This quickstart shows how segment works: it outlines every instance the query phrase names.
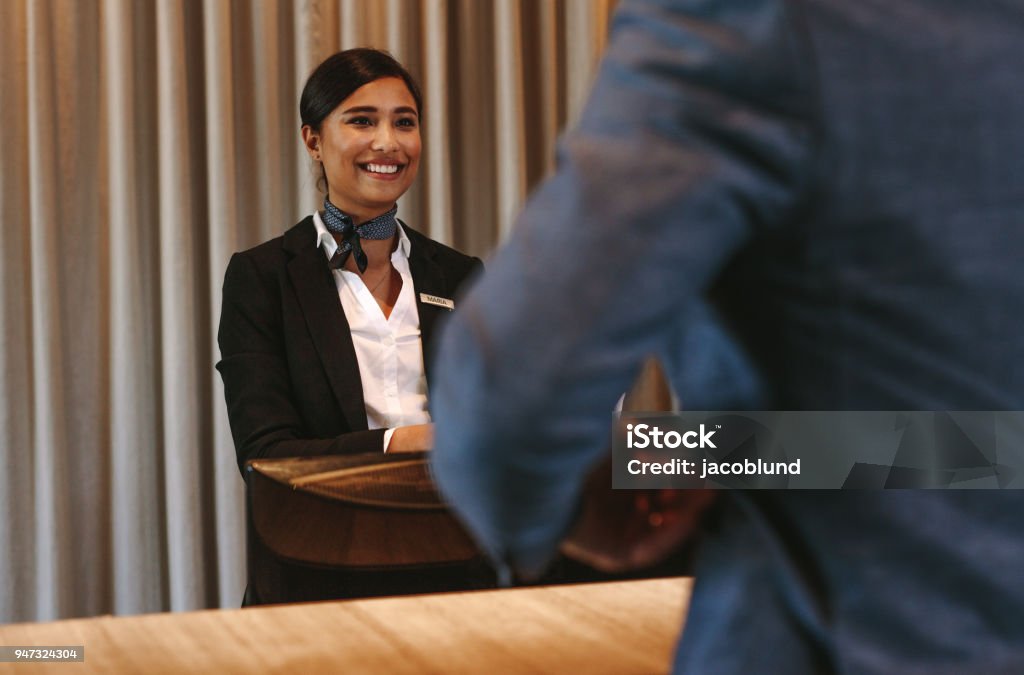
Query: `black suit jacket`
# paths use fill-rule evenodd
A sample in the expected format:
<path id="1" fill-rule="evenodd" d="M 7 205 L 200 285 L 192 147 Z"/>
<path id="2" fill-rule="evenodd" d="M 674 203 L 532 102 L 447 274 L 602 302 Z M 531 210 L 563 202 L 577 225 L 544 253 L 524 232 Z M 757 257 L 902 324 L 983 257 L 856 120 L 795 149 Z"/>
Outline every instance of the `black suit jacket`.
<path id="1" fill-rule="evenodd" d="M 360 375 L 350 331 L 326 257 L 316 243 L 316 232 L 311 215 L 279 237 L 232 257 L 226 273 L 218 339 L 222 358 L 217 367 L 223 378 L 230 423 L 241 470 L 249 459 L 382 452 L 384 429 L 368 430 Z M 248 583 L 244 605 L 457 590 L 494 586 L 493 574 L 482 560 L 461 564 L 426 567 L 402 571 L 343 571 L 315 568 L 278 559 L 255 534 L 250 521 L 248 537 Z M 421 301 L 421 293 L 453 299 L 460 286 L 482 265 L 479 259 L 466 256 L 403 226 L 411 244 L 409 262 L 417 304 L 428 382 L 430 377 L 430 348 L 438 321 L 450 311 Z"/>
<path id="2" fill-rule="evenodd" d="M 231 257 L 225 277 L 218 339 L 222 358 L 217 367 L 223 378 L 230 422 L 240 468 L 251 459 L 377 452 L 382 451 L 384 429 L 368 430 L 360 375 L 350 331 L 326 257 L 316 243 L 316 232 L 311 215 L 277 238 Z M 422 302 L 421 293 L 453 299 L 459 288 L 482 264 L 478 258 L 466 256 L 403 226 L 411 244 L 409 263 L 414 285 L 428 383 L 431 369 L 430 349 L 438 320 L 449 314 L 449 309 Z"/>

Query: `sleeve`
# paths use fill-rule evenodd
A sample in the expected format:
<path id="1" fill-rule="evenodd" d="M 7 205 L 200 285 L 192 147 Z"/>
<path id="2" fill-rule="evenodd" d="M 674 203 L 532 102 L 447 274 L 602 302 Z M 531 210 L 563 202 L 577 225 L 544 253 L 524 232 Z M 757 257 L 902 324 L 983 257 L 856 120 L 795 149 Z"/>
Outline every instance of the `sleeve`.
<path id="1" fill-rule="evenodd" d="M 717 333 L 703 296 L 730 257 L 756 234 L 791 220 L 806 198 L 815 134 L 806 37 L 794 29 L 787 2 L 740 3 L 624 0 L 614 18 L 611 38 L 594 87 L 577 128 L 560 141 L 558 169 L 525 206 L 509 240 L 444 329 L 432 399 L 436 428 L 432 468 L 440 489 L 495 563 L 531 575 L 544 565 L 571 524 L 584 476 L 610 444 L 610 411 L 648 354 L 670 354 L 675 385 L 685 384 L 684 401 L 706 383 L 679 374 L 686 367 L 679 342 Z M 736 365 L 727 361 L 712 370 L 719 377 Z M 679 325 L 690 317 L 698 326 Z"/>
<path id="2" fill-rule="evenodd" d="M 230 260 L 225 276 L 222 307 L 218 336 L 221 358 L 217 366 L 223 380 L 229 420 L 240 469 L 244 471 L 245 462 L 255 459 L 382 452 L 385 429 L 346 433 L 333 438 L 311 438 L 293 401 L 290 376 L 284 348 L 282 317 L 278 290 L 263 280 L 250 256 L 236 253 Z"/>

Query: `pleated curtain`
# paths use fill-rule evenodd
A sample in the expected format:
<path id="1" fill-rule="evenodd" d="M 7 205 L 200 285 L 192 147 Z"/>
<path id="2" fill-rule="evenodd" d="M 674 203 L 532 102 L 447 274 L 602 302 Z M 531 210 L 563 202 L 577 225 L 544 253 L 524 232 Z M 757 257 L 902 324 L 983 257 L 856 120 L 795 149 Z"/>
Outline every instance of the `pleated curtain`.
<path id="1" fill-rule="evenodd" d="M 0 622 L 238 606 L 244 586 L 244 501 L 218 375 L 216 335 L 223 275 L 230 254 L 278 235 L 318 206 L 313 170 L 299 142 L 298 96 L 306 77 L 319 61 L 340 48 L 371 46 L 389 50 L 419 78 L 424 92 L 424 155 L 417 184 L 400 203 L 399 216 L 421 231 L 472 254 L 485 255 L 502 240 L 527 192 L 552 168 L 557 133 L 578 114 L 605 39 L 613 0 L 1 0 L 0 5 L 0 503 Z"/>

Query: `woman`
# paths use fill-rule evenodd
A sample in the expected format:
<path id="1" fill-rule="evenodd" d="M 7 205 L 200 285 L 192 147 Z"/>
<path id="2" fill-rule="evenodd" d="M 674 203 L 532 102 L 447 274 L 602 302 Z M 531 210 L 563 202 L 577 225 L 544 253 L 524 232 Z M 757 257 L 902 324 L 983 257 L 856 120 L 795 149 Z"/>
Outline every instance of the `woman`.
<path id="1" fill-rule="evenodd" d="M 436 320 L 451 311 L 457 289 L 481 264 L 406 227 L 396 219 L 396 202 L 416 178 L 421 152 L 420 125 L 422 102 L 418 86 L 408 72 L 388 54 L 370 49 L 352 49 L 330 56 L 310 76 L 299 100 L 303 145 L 320 172 L 320 188 L 326 192 L 322 210 L 309 216 L 279 237 L 232 257 L 226 273 L 218 339 L 222 357 L 216 368 L 221 372 L 240 469 L 251 459 L 377 452 L 405 452 L 431 449 L 432 431 L 427 405 L 428 354 Z M 274 579 L 273 588 L 253 589 L 253 545 L 250 541 L 250 583 L 246 603 L 312 599 L 384 592 L 410 592 L 405 587 L 355 591 L 339 576 L 282 566 L 265 577 Z M 425 577 L 412 591 L 448 589 L 451 585 L 439 579 L 435 589 Z"/>

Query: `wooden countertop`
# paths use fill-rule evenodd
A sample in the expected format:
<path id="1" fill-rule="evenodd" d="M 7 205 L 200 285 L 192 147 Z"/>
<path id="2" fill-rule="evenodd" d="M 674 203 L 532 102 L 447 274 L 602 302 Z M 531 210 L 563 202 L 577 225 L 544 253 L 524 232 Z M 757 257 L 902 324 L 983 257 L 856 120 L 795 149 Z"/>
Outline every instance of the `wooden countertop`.
<path id="1" fill-rule="evenodd" d="M 461 673 L 601 673 L 618 674 L 668 672 L 693 582 L 687 578 L 660 579 L 288 605 L 260 608 L 69 620 L 38 624 L 0 625 L 0 645 L 85 645 L 84 663 L 0 663 L 0 673 L 176 673 L 189 672 L 234 673 L 380 673 L 384 674 Z"/>

